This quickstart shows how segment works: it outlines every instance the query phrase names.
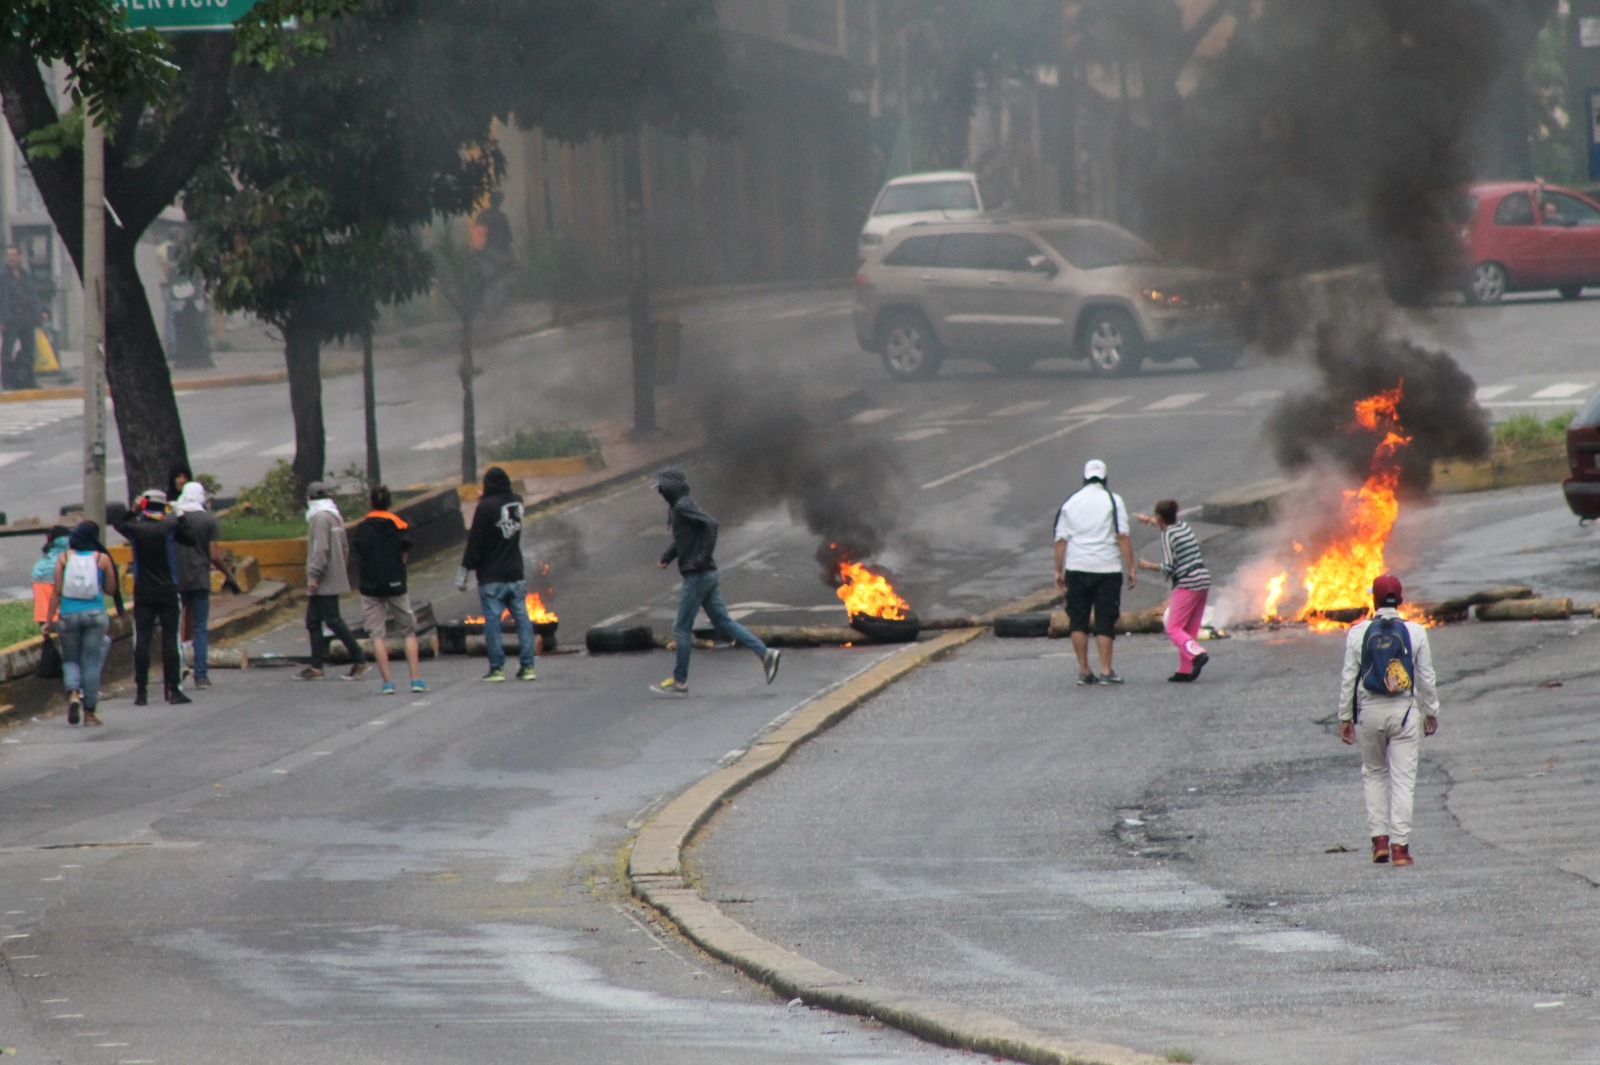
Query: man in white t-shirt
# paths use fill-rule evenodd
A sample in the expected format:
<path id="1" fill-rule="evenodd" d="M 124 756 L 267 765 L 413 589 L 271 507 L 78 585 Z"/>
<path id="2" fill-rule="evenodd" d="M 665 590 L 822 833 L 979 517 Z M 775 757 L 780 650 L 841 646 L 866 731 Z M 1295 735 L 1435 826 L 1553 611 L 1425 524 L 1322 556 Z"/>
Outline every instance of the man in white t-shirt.
<path id="1" fill-rule="evenodd" d="M 1105 463 L 1095 458 L 1084 465 L 1084 485 L 1060 506 L 1055 525 L 1055 585 L 1065 592 L 1070 634 L 1079 665 L 1078 685 L 1123 683 L 1113 667 L 1114 627 L 1119 616 L 1121 587 L 1125 573 L 1127 589 L 1135 588 L 1137 580 L 1130 535 L 1129 514 L 1122 499 L 1107 488 Z M 1091 615 L 1100 666 L 1099 676 L 1090 670 L 1088 655 Z"/>

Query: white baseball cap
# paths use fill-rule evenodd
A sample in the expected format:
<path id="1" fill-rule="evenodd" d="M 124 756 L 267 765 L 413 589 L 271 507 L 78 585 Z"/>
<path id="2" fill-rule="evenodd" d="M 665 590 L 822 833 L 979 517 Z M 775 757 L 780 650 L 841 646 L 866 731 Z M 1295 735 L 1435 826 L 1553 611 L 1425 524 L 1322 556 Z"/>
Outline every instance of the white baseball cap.
<path id="1" fill-rule="evenodd" d="M 1084 479 L 1099 478 L 1104 480 L 1107 472 L 1106 464 L 1102 460 L 1094 459 L 1087 462 L 1084 468 Z"/>

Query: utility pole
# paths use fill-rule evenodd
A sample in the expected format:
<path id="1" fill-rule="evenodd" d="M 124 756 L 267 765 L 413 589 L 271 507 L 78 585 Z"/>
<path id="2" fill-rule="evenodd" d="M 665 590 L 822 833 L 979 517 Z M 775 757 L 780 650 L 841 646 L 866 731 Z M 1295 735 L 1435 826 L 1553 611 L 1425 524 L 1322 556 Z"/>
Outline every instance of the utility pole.
<path id="1" fill-rule="evenodd" d="M 629 306 L 634 417 L 633 436 L 640 438 L 656 433 L 655 380 L 656 374 L 654 340 L 651 320 L 645 235 L 641 149 L 641 131 L 637 128 L 623 137 L 623 171 L 629 267 Z"/>
<path id="2" fill-rule="evenodd" d="M 104 130 L 87 106 L 85 110 L 83 157 L 83 198 L 84 210 L 82 268 L 84 299 L 83 345 L 83 401 L 84 405 L 83 496 L 84 518 L 104 528 L 106 519 L 106 392 L 104 358 L 105 305 L 104 290 L 105 262 L 105 231 Z"/>
<path id="3" fill-rule="evenodd" d="M 377 428 L 372 326 L 370 321 L 362 331 L 362 364 L 366 457 L 366 475 L 369 486 L 375 486 L 382 483 Z"/>

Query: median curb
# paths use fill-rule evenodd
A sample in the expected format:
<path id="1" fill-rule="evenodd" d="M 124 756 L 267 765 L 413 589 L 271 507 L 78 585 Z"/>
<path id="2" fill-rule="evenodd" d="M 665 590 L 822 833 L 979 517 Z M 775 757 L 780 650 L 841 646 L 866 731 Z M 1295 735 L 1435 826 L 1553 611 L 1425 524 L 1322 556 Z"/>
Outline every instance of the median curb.
<path id="1" fill-rule="evenodd" d="M 894 653 L 808 703 L 756 742 L 736 761 L 710 773 L 651 814 L 632 842 L 624 871 L 634 895 L 669 919 L 685 936 L 712 955 L 786 996 L 844 1013 L 866 1016 L 935 1043 L 1039 1065 L 1156 1065 L 1165 1059 L 1116 1045 L 1056 1038 L 994 1013 L 876 985 L 832 970 L 760 937 L 722 912 L 687 882 L 682 867 L 682 851 L 728 799 L 781 766 L 799 746 L 827 730 L 908 673 L 978 638 L 987 631 L 981 627 L 953 631 Z M 1033 609 L 1057 599 L 1060 593 L 1050 588 L 997 608 L 984 617 Z"/>

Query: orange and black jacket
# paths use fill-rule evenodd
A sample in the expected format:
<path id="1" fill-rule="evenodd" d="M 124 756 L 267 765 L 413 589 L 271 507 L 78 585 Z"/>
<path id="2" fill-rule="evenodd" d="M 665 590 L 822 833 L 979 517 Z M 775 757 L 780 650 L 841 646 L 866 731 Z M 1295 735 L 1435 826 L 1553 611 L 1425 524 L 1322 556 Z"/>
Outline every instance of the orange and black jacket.
<path id="1" fill-rule="evenodd" d="M 358 586 L 360 594 L 370 597 L 390 597 L 407 593 L 406 557 L 412 545 L 407 522 L 389 511 L 374 510 L 356 526 L 351 536 L 352 547 L 358 558 Z"/>

